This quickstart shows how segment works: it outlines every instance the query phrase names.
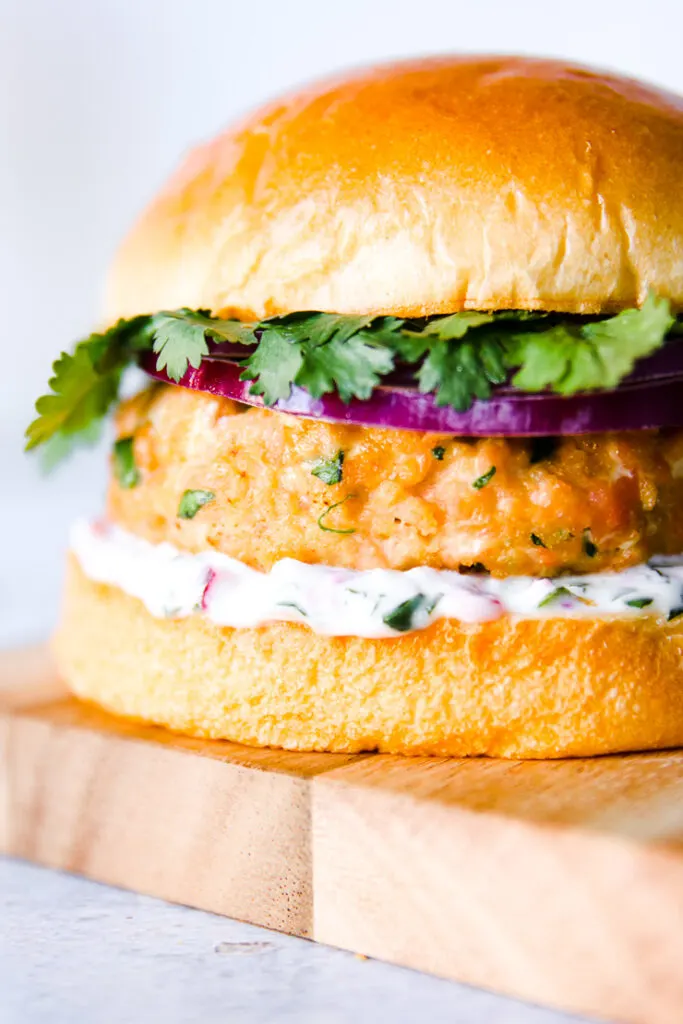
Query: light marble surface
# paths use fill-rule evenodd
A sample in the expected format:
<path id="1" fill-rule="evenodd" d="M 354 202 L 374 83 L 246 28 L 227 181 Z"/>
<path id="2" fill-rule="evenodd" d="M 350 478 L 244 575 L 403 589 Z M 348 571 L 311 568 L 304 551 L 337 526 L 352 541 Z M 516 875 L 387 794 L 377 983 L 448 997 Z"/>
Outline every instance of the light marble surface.
<path id="1" fill-rule="evenodd" d="M 0 1022 L 6 1024 L 173 1024 L 370 1024 L 384 1021 L 405 1024 L 569 1024 L 572 1018 L 298 939 L 17 862 L 0 859 Z"/>

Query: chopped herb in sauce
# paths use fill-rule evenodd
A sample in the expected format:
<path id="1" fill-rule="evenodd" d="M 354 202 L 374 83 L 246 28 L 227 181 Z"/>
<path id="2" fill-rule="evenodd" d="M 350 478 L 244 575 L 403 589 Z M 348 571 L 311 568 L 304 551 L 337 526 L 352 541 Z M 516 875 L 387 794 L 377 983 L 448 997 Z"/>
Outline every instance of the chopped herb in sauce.
<path id="1" fill-rule="evenodd" d="M 560 586 L 553 590 L 540 601 L 537 607 L 542 608 L 547 606 L 562 598 L 570 598 L 573 596 L 569 590 L 564 586 Z"/>
<path id="2" fill-rule="evenodd" d="M 312 466 L 311 473 L 329 486 L 341 482 L 343 474 L 344 450 L 339 450 L 332 458 L 319 458 Z"/>
<path id="3" fill-rule="evenodd" d="M 583 532 L 582 544 L 584 553 L 591 558 L 595 557 L 598 553 L 598 547 L 593 541 L 590 536 L 590 532 L 588 529 Z"/>
<path id="4" fill-rule="evenodd" d="M 555 437 L 547 436 L 533 438 L 531 441 L 529 456 L 529 460 L 530 464 L 535 464 L 551 457 L 557 448 L 558 442 Z"/>
<path id="5" fill-rule="evenodd" d="M 426 617 L 432 612 L 440 599 L 440 595 L 435 598 L 431 598 L 424 594 L 420 593 L 403 602 L 383 617 L 384 624 L 398 632 L 406 632 L 413 629 L 416 616 L 421 613 Z"/>
<path id="6" fill-rule="evenodd" d="M 325 524 L 324 520 L 332 511 L 346 502 L 356 497 L 356 494 L 348 494 L 342 499 L 326 508 L 317 519 L 317 524 L 322 531 L 345 535 L 349 535 L 355 533 L 355 528 L 343 529 L 334 528 Z"/>
<path id="7" fill-rule="evenodd" d="M 446 450 L 444 446 L 437 445 L 430 450 L 434 458 L 439 461 L 443 461 L 445 454 Z"/>
<path id="8" fill-rule="evenodd" d="M 683 615 L 683 606 L 677 606 L 672 609 L 669 613 L 667 617 L 669 621 L 673 620 Z"/>
<path id="9" fill-rule="evenodd" d="M 628 600 L 625 602 L 627 606 L 639 609 L 649 606 L 653 603 L 653 598 L 645 597 L 641 597 Z"/>
<path id="10" fill-rule="evenodd" d="M 140 481 L 140 474 L 135 462 L 133 446 L 134 438 L 130 436 L 116 440 L 113 449 L 113 468 L 114 474 L 120 486 L 127 489 L 137 486 Z"/>
<path id="11" fill-rule="evenodd" d="M 488 471 L 473 481 L 472 487 L 479 490 L 480 489 L 487 485 L 496 473 L 496 467 L 492 466 Z"/>
<path id="12" fill-rule="evenodd" d="M 200 490 L 187 490 L 182 494 L 179 505 L 177 514 L 178 518 L 188 520 L 194 518 L 201 508 L 215 500 L 215 495 L 213 491 L 198 489 Z"/>
<path id="13" fill-rule="evenodd" d="M 304 609 L 294 602 L 281 601 L 283 602 L 277 602 L 277 606 L 285 608 L 291 608 L 297 611 L 304 618 L 308 617 L 307 613 Z"/>
<path id="14" fill-rule="evenodd" d="M 535 533 L 531 533 L 530 538 L 532 542 L 535 546 L 539 546 L 543 548 L 547 548 L 547 546 L 539 536 Z"/>

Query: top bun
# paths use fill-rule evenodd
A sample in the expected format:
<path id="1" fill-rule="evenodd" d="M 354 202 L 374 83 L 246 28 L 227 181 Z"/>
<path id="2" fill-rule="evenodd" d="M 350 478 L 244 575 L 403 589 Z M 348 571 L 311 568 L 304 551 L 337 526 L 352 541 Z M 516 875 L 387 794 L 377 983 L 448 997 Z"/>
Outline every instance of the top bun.
<path id="1" fill-rule="evenodd" d="M 315 85 L 271 104 L 190 154 L 124 242 L 113 269 L 105 312 L 107 319 L 184 306 L 250 319 L 297 310 L 424 315 L 467 309 L 521 308 L 593 314 L 641 304 L 649 287 L 683 309 L 683 99 L 631 80 L 556 61 L 494 56 L 438 58 L 386 65 Z"/>

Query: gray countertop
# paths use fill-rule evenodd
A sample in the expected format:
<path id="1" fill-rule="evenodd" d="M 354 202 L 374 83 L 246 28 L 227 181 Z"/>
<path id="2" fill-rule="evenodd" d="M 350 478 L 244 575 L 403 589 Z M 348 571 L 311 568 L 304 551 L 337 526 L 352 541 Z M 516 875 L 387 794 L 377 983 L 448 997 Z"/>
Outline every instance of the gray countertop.
<path id="1" fill-rule="evenodd" d="M 139 1024 L 158 1020 L 168 1024 L 280 1024 L 375 1024 L 379 1020 L 407 1024 L 567 1024 L 572 1018 L 302 940 L 10 860 L 0 860 L 0 1021 L 4 1024 Z"/>

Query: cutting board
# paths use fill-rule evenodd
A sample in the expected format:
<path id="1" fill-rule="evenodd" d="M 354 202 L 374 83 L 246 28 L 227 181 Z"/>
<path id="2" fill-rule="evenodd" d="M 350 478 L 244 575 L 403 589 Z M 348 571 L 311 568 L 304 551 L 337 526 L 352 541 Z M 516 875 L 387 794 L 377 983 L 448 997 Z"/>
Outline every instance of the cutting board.
<path id="1" fill-rule="evenodd" d="M 528 762 L 290 753 L 187 738 L 115 718 L 67 696 L 42 649 L 3 654 L 0 663 L 0 850 L 125 888 L 242 919 L 481 987 L 589 1015 L 638 1024 L 680 1024 L 683 1019 L 683 752 L 671 752 L 570 761 Z"/>

